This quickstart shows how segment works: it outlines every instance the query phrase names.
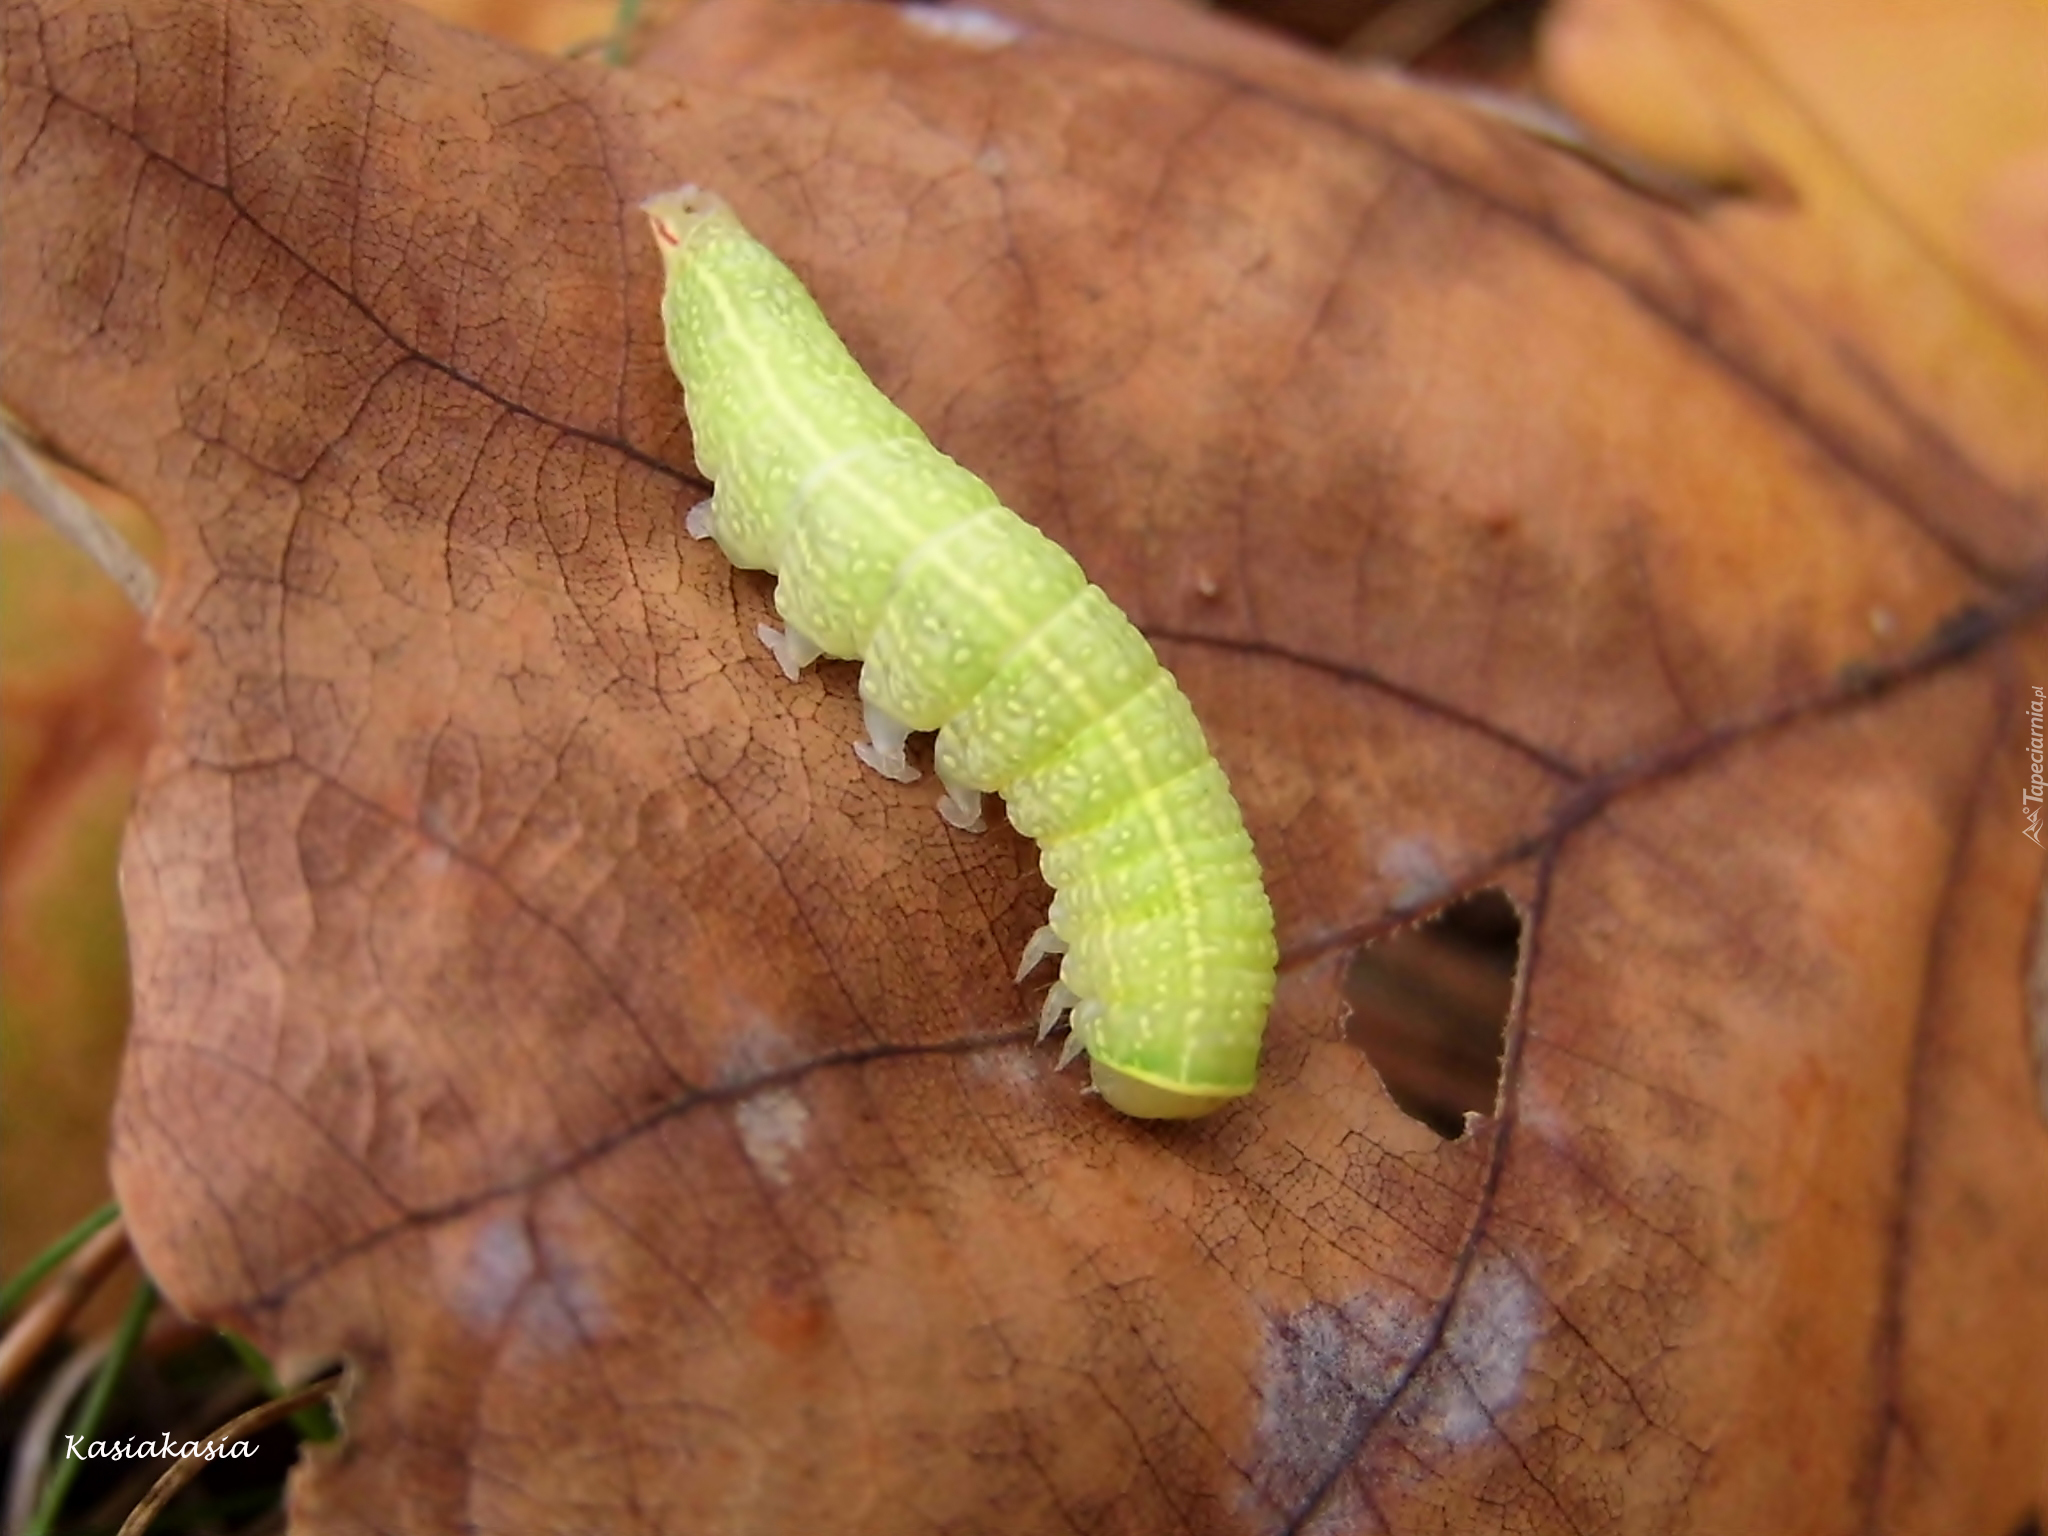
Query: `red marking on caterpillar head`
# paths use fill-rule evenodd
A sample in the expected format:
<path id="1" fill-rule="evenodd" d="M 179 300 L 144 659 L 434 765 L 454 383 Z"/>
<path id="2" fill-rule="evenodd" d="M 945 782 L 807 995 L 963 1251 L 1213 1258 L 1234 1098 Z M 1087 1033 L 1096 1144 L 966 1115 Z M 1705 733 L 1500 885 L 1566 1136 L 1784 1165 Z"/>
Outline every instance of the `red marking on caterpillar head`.
<path id="1" fill-rule="evenodd" d="M 726 202 L 715 193 L 694 184 L 687 185 L 649 197 L 639 205 L 648 216 L 658 240 L 666 248 L 680 248 L 698 225 L 729 208 Z"/>

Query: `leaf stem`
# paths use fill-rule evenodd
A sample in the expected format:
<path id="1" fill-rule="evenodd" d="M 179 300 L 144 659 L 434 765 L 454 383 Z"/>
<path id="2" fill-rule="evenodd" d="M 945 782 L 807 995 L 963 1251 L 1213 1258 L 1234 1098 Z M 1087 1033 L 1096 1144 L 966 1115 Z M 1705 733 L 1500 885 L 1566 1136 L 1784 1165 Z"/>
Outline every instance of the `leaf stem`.
<path id="1" fill-rule="evenodd" d="M 334 1391 L 340 1380 L 338 1373 L 322 1379 L 286 1397 L 277 1398 L 245 1412 L 207 1437 L 199 1453 L 185 1456 L 168 1468 L 120 1527 L 119 1536 L 141 1536 L 163 1507 L 200 1473 L 213 1458 L 206 1453 L 269 1427 L 277 1421 L 306 1412 Z"/>
<path id="2" fill-rule="evenodd" d="M 0 485 L 10 489 L 36 514 L 85 553 L 120 586 L 132 604 L 146 616 L 153 610 L 158 589 L 157 574 L 89 502 L 52 476 L 11 416 L 0 415 Z"/>
<path id="3" fill-rule="evenodd" d="M 129 1250 L 124 1225 L 116 1219 L 90 1234 L 63 1263 L 54 1278 L 24 1309 L 0 1337 L 0 1393 L 10 1389 L 93 1296 Z"/>
<path id="4" fill-rule="evenodd" d="M 233 1330 L 220 1329 L 220 1336 L 251 1376 L 255 1378 L 269 1398 L 278 1399 L 284 1396 L 285 1390 L 269 1360 L 252 1342 Z M 332 1416 L 316 1402 L 292 1412 L 291 1417 L 295 1429 L 304 1441 L 326 1443 L 338 1438 Z"/>

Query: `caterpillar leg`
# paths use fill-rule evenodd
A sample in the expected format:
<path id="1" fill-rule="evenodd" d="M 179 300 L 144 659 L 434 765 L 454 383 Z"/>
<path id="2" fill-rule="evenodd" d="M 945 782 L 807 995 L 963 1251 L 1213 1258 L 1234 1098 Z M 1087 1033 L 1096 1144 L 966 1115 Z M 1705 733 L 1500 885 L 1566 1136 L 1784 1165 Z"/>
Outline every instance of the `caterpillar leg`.
<path id="1" fill-rule="evenodd" d="M 1020 983 L 1049 955 L 1064 954 L 1069 947 L 1051 924 L 1040 926 L 1027 943 L 1015 978 Z"/>
<path id="2" fill-rule="evenodd" d="M 1098 1001 L 1082 1002 L 1075 1008 L 1070 1021 L 1071 1030 L 1056 1064 L 1055 1072 L 1063 1070 L 1078 1056 L 1089 1049 L 1091 1028 L 1104 1010 L 1104 1005 Z"/>
<path id="3" fill-rule="evenodd" d="M 689 511 L 685 520 L 686 530 L 693 539 L 702 540 L 714 537 L 716 509 L 715 495 L 695 504 Z"/>
<path id="4" fill-rule="evenodd" d="M 953 826 L 969 833 L 980 833 L 986 829 L 982 811 L 983 792 L 955 782 L 948 774 L 944 766 L 939 766 L 938 773 L 946 792 L 938 802 L 938 809 L 943 819 Z"/>
<path id="5" fill-rule="evenodd" d="M 1079 1003 L 1080 997 L 1062 982 L 1055 981 L 1048 993 L 1040 1015 L 1038 1039 L 1041 1043 L 1059 1024 L 1062 1015 Z"/>
<path id="6" fill-rule="evenodd" d="M 855 753 L 863 763 L 885 777 L 901 782 L 915 782 L 920 776 L 918 771 L 908 765 L 905 747 L 911 728 L 863 700 L 864 723 L 870 740 L 855 744 Z"/>
<path id="7" fill-rule="evenodd" d="M 822 648 L 792 625 L 785 630 L 778 630 L 769 624 L 757 625 L 757 634 L 777 660 L 785 674 L 791 680 L 798 680 L 803 669 L 823 654 Z"/>

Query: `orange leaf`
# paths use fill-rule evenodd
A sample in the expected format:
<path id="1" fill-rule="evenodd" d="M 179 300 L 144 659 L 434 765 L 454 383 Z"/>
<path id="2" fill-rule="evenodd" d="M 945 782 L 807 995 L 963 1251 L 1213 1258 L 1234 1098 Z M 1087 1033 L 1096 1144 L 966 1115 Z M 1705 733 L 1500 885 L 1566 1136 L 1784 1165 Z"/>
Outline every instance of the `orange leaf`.
<path id="1" fill-rule="evenodd" d="M 5 1081 L 6 1109 L 0 1120 L 0 1271 L 10 1274 L 107 1198 L 105 1160 L 109 1111 L 129 1008 L 123 929 L 114 879 L 117 845 L 155 718 L 154 658 L 141 641 L 139 620 L 118 588 L 11 497 L 0 502 L 0 990 L 6 1025 L 0 1036 L 0 1081 Z M 140 521 L 129 508 L 122 526 L 139 531 Z"/>

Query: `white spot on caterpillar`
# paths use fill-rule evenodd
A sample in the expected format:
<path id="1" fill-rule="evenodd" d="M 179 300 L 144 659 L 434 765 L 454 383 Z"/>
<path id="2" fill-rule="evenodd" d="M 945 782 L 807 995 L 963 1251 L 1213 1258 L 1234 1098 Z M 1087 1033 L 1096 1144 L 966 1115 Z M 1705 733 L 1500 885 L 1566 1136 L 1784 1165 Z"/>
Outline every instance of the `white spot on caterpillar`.
<path id="1" fill-rule="evenodd" d="M 992 179 L 1000 179 L 1007 175 L 1009 168 L 1008 159 L 1003 150 L 998 147 L 991 146 L 982 150 L 976 157 L 975 166 L 980 173 Z"/>
<path id="2" fill-rule="evenodd" d="M 920 31 L 980 51 L 990 51 L 1008 46 L 1024 35 L 1024 28 L 1013 20 L 975 7 L 909 3 L 899 7 L 897 13 L 907 24 Z"/>
<path id="3" fill-rule="evenodd" d="M 757 1171 L 778 1187 L 786 1187 L 791 1181 L 790 1159 L 806 1144 L 809 1111 L 797 1093 L 787 1089 L 773 1089 L 742 1100 L 734 1114 L 744 1150 Z"/>

